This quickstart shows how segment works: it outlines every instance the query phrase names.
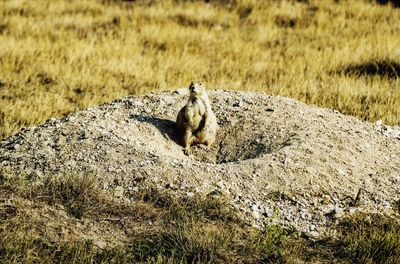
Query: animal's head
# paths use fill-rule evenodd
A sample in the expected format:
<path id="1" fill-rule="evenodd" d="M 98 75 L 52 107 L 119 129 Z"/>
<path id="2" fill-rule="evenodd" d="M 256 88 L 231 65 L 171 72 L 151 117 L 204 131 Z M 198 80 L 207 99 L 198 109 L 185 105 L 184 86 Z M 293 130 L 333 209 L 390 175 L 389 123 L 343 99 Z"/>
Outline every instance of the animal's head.
<path id="1" fill-rule="evenodd" d="M 192 82 L 189 87 L 190 95 L 200 95 L 204 94 L 206 89 L 205 85 L 201 82 L 196 83 Z"/>

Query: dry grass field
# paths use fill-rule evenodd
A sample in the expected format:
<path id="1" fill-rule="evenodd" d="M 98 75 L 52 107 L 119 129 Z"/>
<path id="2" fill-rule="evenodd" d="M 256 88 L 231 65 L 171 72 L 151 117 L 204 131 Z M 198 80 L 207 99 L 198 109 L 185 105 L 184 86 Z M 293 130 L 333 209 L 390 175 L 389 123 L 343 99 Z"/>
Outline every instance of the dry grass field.
<path id="1" fill-rule="evenodd" d="M 210 88 L 220 88 L 258 91 L 297 98 L 304 102 L 337 109 L 365 120 L 373 121 L 380 119 L 389 124 L 400 124 L 400 10 L 392 5 L 383 5 L 371 0 L 344 1 L 340 0 L 271 0 L 267 1 L 243 0 L 186 1 L 182 0 L 93 1 L 42 0 L 38 1 L 22 0 L 1 0 L 0 5 L 0 139 L 24 127 L 38 124 L 51 117 L 58 117 L 85 107 L 96 105 L 124 96 L 185 86 L 192 80 L 203 79 Z"/>

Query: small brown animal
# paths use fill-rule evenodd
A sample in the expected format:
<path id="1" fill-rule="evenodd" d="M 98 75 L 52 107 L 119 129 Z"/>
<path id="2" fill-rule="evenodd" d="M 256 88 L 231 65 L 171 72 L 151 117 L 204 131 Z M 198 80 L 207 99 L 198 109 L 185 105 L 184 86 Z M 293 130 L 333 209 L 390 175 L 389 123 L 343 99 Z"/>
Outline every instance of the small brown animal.
<path id="1" fill-rule="evenodd" d="M 205 87 L 202 82 L 196 83 L 192 82 L 189 87 L 190 95 L 187 104 L 179 111 L 176 122 L 178 128 L 183 135 L 184 154 L 189 155 L 190 153 L 190 146 L 195 143 L 204 144 L 209 148 L 215 140 L 216 132 L 218 127 L 216 117 L 212 109 Z"/>

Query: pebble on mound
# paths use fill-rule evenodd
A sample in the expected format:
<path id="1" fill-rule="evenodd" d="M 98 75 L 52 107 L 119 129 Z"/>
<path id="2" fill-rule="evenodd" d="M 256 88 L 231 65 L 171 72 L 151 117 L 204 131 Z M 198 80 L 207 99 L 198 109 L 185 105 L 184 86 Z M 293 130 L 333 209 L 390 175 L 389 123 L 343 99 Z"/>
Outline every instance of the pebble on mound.
<path id="1" fill-rule="evenodd" d="M 35 179 L 68 173 L 90 174 L 98 177 L 104 189 L 112 191 L 118 187 L 126 198 L 136 194 L 141 187 L 151 184 L 181 195 L 200 193 L 207 195 L 225 195 L 231 198 L 232 206 L 238 208 L 249 221 L 259 226 L 270 223 L 277 223 L 287 226 L 293 226 L 305 232 L 323 230 L 336 218 L 360 210 L 399 215 L 400 185 L 400 140 L 384 135 L 371 124 L 341 114 L 336 111 L 309 106 L 292 99 L 269 96 L 263 93 L 253 93 L 217 90 L 208 92 L 220 126 L 216 140 L 210 150 L 199 145 L 192 147 L 192 156 L 186 156 L 175 133 L 175 119 L 179 109 L 186 103 L 187 95 L 169 92 L 124 98 L 108 104 L 78 112 L 61 119 L 52 119 L 40 126 L 29 128 L 0 142 L 0 172 L 18 175 L 25 174 Z"/>

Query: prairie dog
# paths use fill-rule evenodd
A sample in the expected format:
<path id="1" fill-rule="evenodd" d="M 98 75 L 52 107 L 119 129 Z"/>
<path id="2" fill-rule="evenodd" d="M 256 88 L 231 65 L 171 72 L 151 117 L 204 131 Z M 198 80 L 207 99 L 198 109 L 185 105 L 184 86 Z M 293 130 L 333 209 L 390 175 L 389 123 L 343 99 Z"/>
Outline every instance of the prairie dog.
<path id="1" fill-rule="evenodd" d="M 192 82 L 189 87 L 190 95 L 187 104 L 179 111 L 176 122 L 178 128 L 183 135 L 184 154 L 189 155 L 190 153 L 190 146 L 195 143 L 205 144 L 208 148 L 213 144 L 218 126 L 215 114 L 212 110 L 211 106 L 204 84 L 200 82 L 196 83 Z"/>

